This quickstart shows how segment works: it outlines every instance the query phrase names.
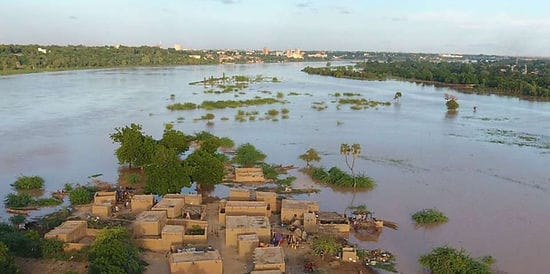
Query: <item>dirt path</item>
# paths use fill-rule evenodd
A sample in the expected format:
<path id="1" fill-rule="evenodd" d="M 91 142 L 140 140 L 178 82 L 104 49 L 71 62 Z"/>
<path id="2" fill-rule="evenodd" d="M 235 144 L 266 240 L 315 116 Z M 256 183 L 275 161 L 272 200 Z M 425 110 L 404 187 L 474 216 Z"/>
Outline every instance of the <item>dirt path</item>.
<path id="1" fill-rule="evenodd" d="M 88 264 L 83 262 L 65 261 L 59 261 L 52 259 L 43 259 L 21 258 L 17 257 L 15 260 L 17 265 L 20 269 L 22 274 L 34 274 L 38 273 L 45 274 L 53 274 L 66 273 L 67 271 L 71 271 L 75 273 L 85 274 L 88 273 Z"/>

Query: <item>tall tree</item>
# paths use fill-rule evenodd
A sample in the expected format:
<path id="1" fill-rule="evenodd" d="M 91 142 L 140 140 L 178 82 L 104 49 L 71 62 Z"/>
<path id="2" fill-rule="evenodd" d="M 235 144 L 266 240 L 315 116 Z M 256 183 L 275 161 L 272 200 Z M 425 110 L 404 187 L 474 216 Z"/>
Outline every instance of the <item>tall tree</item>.
<path id="1" fill-rule="evenodd" d="M 308 168 L 309 166 L 310 168 L 310 162 L 314 162 L 313 161 L 317 162 L 321 159 L 318 153 L 315 149 L 311 148 L 310 148 L 303 154 L 299 156 L 299 160 L 300 159 L 306 162 Z"/>
<path id="2" fill-rule="evenodd" d="M 185 152 L 189 149 L 189 139 L 183 132 L 173 129 L 170 124 L 166 126 L 164 131 L 163 136 L 159 143 L 164 146 L 168 148 L 175 149 L 176 153 L 181 154 Z"/>
<path id="3" fill-rule="evenodd" d="M 236 151 L 235 155 L 232 161 L 244 167 L 252 167 L 261 162 L 266 158 L 266 155 L 257 149 L 250 143 L 246 143 L 238 147 Z"/>
<path id="4" fill-rule="evenodd" d="M 215 184 L 221 183 L 225 174 L 224 162 L 220 160 L 220 158 L 213 154 L 203 150 L 196 150 L 185 159 L 185 166 L 187 166 L 193 180 L 200 184 L 214 185 Z"/>
<path id="5" fill-rule="evenodd" d="M 141 125 L 132 123 L 131 125 L 119 128 L 115 128 L 115 133 L 111 134 L 110 136 L 114 143 L 120 143 L 120 147 L 116 149 L 115 153 L 120 163 L 123 164 L 127 163 L 130 167 L 134 166 L 142 167 L 151 162 L 151 159 L 155 149 L 156 141 L 151 136 L 147 136 L 143 134 Z"/>
<path id="6" fill-rule="evenodd" d="M 179 193 L 182 187 L 190 186 L 189 172 L 182 165 L 176 150 L 167 148 L 162 145 L 158 145 L 157 147 L 151 164 L 145 167 L 146 183 L 146 192 L 162 195 L 169 193 Z"/>

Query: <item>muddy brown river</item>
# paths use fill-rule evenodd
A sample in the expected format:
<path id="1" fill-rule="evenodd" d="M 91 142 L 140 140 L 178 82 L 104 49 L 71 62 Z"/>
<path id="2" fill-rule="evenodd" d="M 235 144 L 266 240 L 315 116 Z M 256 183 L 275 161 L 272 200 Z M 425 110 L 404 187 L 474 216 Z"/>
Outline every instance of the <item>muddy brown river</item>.
<path id="1" fill-rule="evenodd" d="M 356 171 L 367 174 L 375 179 L 378 185 L 373 190 L 355 193 L 355 204 L 365 203 L 378 217 L 400 223 L 397 231 L 385 229 L 377 242 L 364 242 L 350 238 L 365 248 L 383 248 L 397 254 L 399 271 L 403 273 L 422 273 L 417 258 L 437 246 L 447 244 L 470 251 L 473 256 L 493 255 L 497 260 L 494 269 L 506 273 L 550 273 L 550 236 L 550 103 L 525 101 L 514 98 L 459 93 L 450 89 L 396 81 L 361 81 L 308 75 L 300 71 L 306 64 L 286 64 L 234 65 L 90 70 L 7 76 L 0 77 L 0 190 L 4 195 L 12 191 L 10 185 L 18 175 L 39 175 L 46 179 L 46 192 L 59 189 L 66 183 L 87 183 L 89 175 L 101 173 L 100 180 L 116 182 L 118 165 L 114 155 L 115 146 L 108 137 L 115 127 L 127 125 L 133 122 L 142 124 L 146 133 L 159 138 L 165 123 L 173 122 L 176 128 L 188 133 L 206 130 L 216 135 L 230 137 L 237 143 L 250 142 L 268 155 L 267 162 L 286 165 L 305 166 L 297 157 L 311 146 L 322 154 L 321 166 L 346 168 L 339 150 L 340 143 L 360 143 L 363 149 L 362 157 L 357 160 Z M 172 112 L 165 107 L 172 102 L 170 95 L 175 94 L 175 102 L 200 102 L 207 100 L 243 99 L 256 97 L 274 97 L 277 92 L 283 92 L 288 103 L 284 105 L 270 105 L 242 108 L 247 111 L 256 110 L 261 114 L 272 108 L 289 108 L 289 119 L 238 122 L 234 120 L 237 109 L 180 111 Z M 202 86 L 192 86 L 187 83 L 222 74 L 262 75 L 280 78 L 280 83 L 263 82 L 253 84 L 241 94 L 205 94 Z M 297 197 L 320 201 L 321 209 L 342 212 L 352 200 L 353 192 L 331 189 L 311 182 L 308 178 L 295 171 L 291 174 L 298 177 L 295 185 L 320 187 L 321 193 Z M 392 105 L 353 111 L 345 104 L 338 109 L 331 94 L 336 92 L 360 93 L 362 98 L 383 101 L 392 101 Z M 436 207 L 447 214 L 449 222 L 431 229 L 415 228 L 410 216 L 417 210 Z M 444 96 L 445 92 L 457 96 L 460 108 L 457 114 L 446 114 Z M 214 126 L 208 126 L 205 121 L 192 121 L 208 112 L 215 113 Z M 313 102 L 325 102 L 327 109 L 320 111 L 311 108 Z M 399 103 L 393 103 L 393 96 L 398 90 L 404 94 Z M 223 196 L 227 188 L 221 185 L 212 194 Z M 8 217 L 2 207 L 2 218 L 5 222 Z M 46 209 L 33 214 L 41 214 L 55 209 Z M 289 91 L 301 94 L 291 96 Z"/>

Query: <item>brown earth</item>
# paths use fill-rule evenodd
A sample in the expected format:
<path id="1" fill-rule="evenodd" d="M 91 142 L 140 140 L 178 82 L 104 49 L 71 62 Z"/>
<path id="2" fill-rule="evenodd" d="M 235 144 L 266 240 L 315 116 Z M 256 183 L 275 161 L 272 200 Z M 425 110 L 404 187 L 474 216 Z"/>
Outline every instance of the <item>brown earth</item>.
<path id="1" fill-rule="evenodd" d="M 22 274 L 34 274 L 38 273 L 45 274 L 62 274 L 72 270 L 72 273 L 78 273 L 83 274 L 88 273 L 88 264 L 84 262 L 66 261 L 60 261 L 52 259 L 44 259 L 22 258 L 17 257 L 15 260 L 17 265 L 21 271 Z"/>

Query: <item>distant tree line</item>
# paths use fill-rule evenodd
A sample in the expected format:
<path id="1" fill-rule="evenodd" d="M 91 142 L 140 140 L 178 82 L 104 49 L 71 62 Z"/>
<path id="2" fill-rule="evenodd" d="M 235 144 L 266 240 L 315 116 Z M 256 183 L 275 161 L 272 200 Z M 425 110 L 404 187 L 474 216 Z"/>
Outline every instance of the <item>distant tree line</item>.
<path id="1" fill-rule="evenodd" d="M 390 78 L 435 82 L 444 84 L 461 85 L 473 88 L 476 93 L 499 94 L 536 99 L 550 99 L 550 63 L 544 60 L 523 61 L 519 63 L 514 59 L 495 62 L 480 62 L 474 63 L 452 62 L 404 61 L 394 62 L 364 62 L 351 66 L 306 67 L 302 70 L 309 74 L 325 75 L 333 77 L 372 80 L 384 80 Z"/>
<path id="2" fill-rule="evenodd" d="M 154 47 L 143 46 L 139 47 L 113 46 L 97 46 L 93 47 L 83 46 L 42 46 L 45 52 L 37 50 L 42 47 L 36 45 L 0 45 L 0 74 L 33 72 L 37 71 L 60 70 L 88 68 L 143 66 L 187 65 L 208 64 L 218 63 L 216 58 L 208 59 L 202 58 L 198 59 L 189 56 L 192 55 L 205 55 L 201 52 L 183 51 L 177 51 L 173 49 L 165 49 Z"/>

